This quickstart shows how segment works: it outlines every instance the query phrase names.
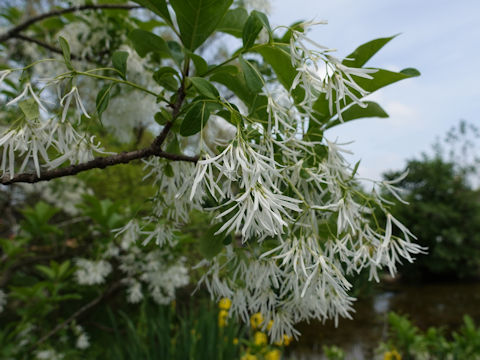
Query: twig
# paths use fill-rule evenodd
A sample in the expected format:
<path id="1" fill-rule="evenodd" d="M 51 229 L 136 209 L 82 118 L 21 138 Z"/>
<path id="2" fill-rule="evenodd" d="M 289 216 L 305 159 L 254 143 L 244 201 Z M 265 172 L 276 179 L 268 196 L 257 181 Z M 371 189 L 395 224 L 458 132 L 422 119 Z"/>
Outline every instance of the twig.
<path id="1" fill-rule="evenodd" d="M 131 5 L 109 4 L 104 4 L 100 5 L 90 5 L 76 6 L 64 9 L 56 10 L 33 17 L 7 31 L 6 33 L 0 36 L 0 43 L 4 42 L 14 37 L 17 37 L 18 34 L 32 25 L 38 22 L 46 19 L 52 17 L 60 16 L 61 15 L 78 11 L 93 10 L 105 9 L 118 10 L 130 10 L 134 9 L 141 8 L 141 6 Z"/>
<path id="2" fill-rule="evenodd" d="M 157 136 L 152 145 L 152 147 L 161 152 L 161 146 L 165 140 L 169 132 L 172 127 L 174 122 L 180 113 L 182 105 L 186 95 L 185 90 L 185 80 L 188 75 L 189 69 L 189 65 L 190 61 L 186 60 L 184 65 L 183 76 L 181 84 L 177 92 L 176 102 L 173 105 L 172 116 L 172 120 L 167 122 L 162 130 L 162 132 Z"/>
<path id="3" fill-rule="evenodd" d="M 67 326 L 74 320 L 95 306 L 99 303 L 105 298 L 109 295 L 118 290 L 122 284 L 122 281 L 118 281 L 111 286 L 111 287 L 101 294 L 96 298 L 79 309 L 64 321 L 58 325 L 42 337 L 32 346 L 30 350 L 37 348 L 41 344 L 61 330 Z"/>
<path id="4" fill-rule="evenodd" d="M 11 178 L 8 175 L 0 178 L 0 184 L 7 185 L 15 183 L 35 183 L 43 181 L 48 181 L 57 178 L 68 176 L 75 175 L 81 172 L 97 168 L 101 169 L 118 164 L 125 164 L 134 160 L 146 158 L 151 156 L 155 156 L 175 161 L 184 161 L 196 163 L 198 161 L 198 157 L 193 157 L 184 155 L 167 153 L 162 151 L 152 144 L 150 147 L 139 150 L 129 152 L 125 152 L 105 157 L 98 157 L 88 162 L 76 165 L 72 165 L 67 167 L 50 170 L 42 172 L 39 177 L 36 173 L 25 173 L 19 174 Z"/>
<path id="5" fill-rule="evenodd" d="M 22 40 L 33 43 L 50 51 L 54 53 L 61 54 L 63 54 L 62 50 L 54 46 L 40 40 L 21 34 L 17 34 L 12 37 Z M 70 54 L 71 59 L 75 60 L 85 60 L 89 62 L 95 63 L 95 61 L 89 57 L 86 57 L 83 59 L 79 56 L 74 54 Z"/>

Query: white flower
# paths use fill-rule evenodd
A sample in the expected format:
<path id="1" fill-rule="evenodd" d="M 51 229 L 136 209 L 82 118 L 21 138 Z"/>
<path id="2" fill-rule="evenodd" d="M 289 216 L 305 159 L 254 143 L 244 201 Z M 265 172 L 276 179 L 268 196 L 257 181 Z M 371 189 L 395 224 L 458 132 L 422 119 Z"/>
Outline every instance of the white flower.
<path id="1" fill-rule="evenodd" d="M 64 107 L 62 113 L 61 122 L 65 121 L 69 106 L 71 102 L 72 98 L 75 99 L 76 105 L 77 106 L 78 120 L 80 123 L 81 115 L 82 113 L 85 117 L 90 118 L 90 117 L 85 108 L 79 94 L 77 86 L 73 86 L 71 90 L 66 94 L 63 97 L 60 102 L 60 105 Z"/>
<path id="2" fill-rule="evenodd" d="M 1 170 L 3 177 L 8 173 L 12 179 L 17 168 L 16 159 L 18 157 L 24 158 L 19 169 L 19 173 L 23 172 L 29 163 L 29 160 L 33 160 L 36 173 L 40 177 L 40 163 L 39 154 L 45 162 L 49 162 L 48 149 L 54 145 L 51 133 L 52 125 L 52 120 L 43 122 L 38 119 L 36 119 L 23 123 L 23 126 L 17 127 L 10 129 L 3 133 L 0 139 L 0 147 L 2 151 Z"/>
<path id="3" fill-rule="evenodd" d="M 77 324 L 74 328 L 74 332 L 76 333 L 77 337 L 75 346 L 79 349 L 82 350 L 87 349 L 90 345 L 89 338 L 82 327 L 78 325 Z"/>
<path id="4" fill-rule="evenodd" d="M 259 184 L 237 197 L 229 201 L 223 206 L 228 209 L 219 214 L 216 218 L 219 219 L 233 212 L 233 215 L 230 219 L 224 222 L 222 226 L 217 232 L 217 234 L 225 232 L 228 233 L 233 231 L 240 232 L 244 238 L 244 241 L 253 236 L 259 237 L 281 235 L 284 231 L 284 227 L 288 226 L 287 221 L 293 220 L 287 211 L 301 212 L 298 204 L 302 201 L 283 195 L 273 193 L 266 187 Z"/>
<path id="5" fill-rule="evenodd" d="M 121 228 L 112 230 L 112 232 L 116 234 L 115 237 L 120 237 L 120 248 L 124 250 L 128 250 L 132 244 L 135 244 L 140 234 L 140 227 L 137 220 L 131 219 L 125 226 Z"/>
<path id="6" fill-rule="evenodd" d="M 324 156 L 317 158 L 315 164 L 308 163 L 294 153 L 283 158 L 286 165 L 270 178 L 270 184 L 277 188 L 288 183 L 302 201 L 296 198 L 283 199 L 282 194 L 271 192 L 262 198 L 263 187 L 265 170 L 260 174 L 251 169 L 255 167 L 244 160 L 242 166 L 237 165 L 232 146 L 211 162 L 220 175 L 211 174 L 211 178 L 222 181 L 226 179 L 236 186 L 237 195 L 232 193 L 219 217 L 224 217 L 223 227 L 219 231 L 239 231 L 246 237 L 259 235 L 253 230 L 262 227 L 255 222 L 264 222 L 263 234 L 279 235 L 264 242 L 251 243 L 248 247 L 237 249 L 230 244 L 211 261 L 204 261 L 198 266 L 207 266 L 206 274 L 200 280 L 216 298 L 227 297 L 232 299 L 231 312 L 246 320 L 252 313 L 261 312 L 266 321 L 273 320 L 274 324 L 270 331 L 271 339 L 280 339 L 284 334 L 298 336 L 295 326 L 297 322 L 314 318 L 324 320 L 333 318 L 337 322 L 339 317 L 350 317 L 353 311 L 352 304 L 354 300 L 348 293 L 351 287 L 345 276 L 368 269 L 370 278 L 378 281 L 378 271 L 386 266 L 393 273 L 398 263 L 404 259 L 411 262 L 414 255 L 424 250 L 410 240 L 415 238 L 400 222 L 387 213 L 387 223 L 385 229 L 371 227 L 372 205 L 379 205 L 381 210 L 385 210 L 382 199 L 375 194 L 369 195 L 356 189 L 354 170 L 343 155 L 349 152 L 340 145 L 323 138 L 322 143 L 315 144 L 324 148 Z M 255 175 L 261 191 L 254 195 L 255 188 L 246 190 L 233 179 L 244 172 L 247 178 L 238 181 L 247 184 Z M 300 153 L 316 154 L 308 144 L 297 143 L 295 149 Z M 211 168 L 197 169 L 197 178 L 209 179 Z M 401 237 L 393 236 L 392 231 L 393 224 L 403 233 Z M 207 184 L 208 189 L 215 188 L 218 194 L 228 194 L 224 189 Z M 261 156 L 260 161 L 265 161 L 269 167 L 276 169 Z M 292 214 L 298 214 L 293 222 Z M 375 184 L 380 187 L 385 184 Z"/>
<path id="7" fill-rule="evenodd" d="M 66 122 L 56 124 L 55 132 L 56 138 L 54 143 L 61 155 L 53 160 L 48 161 L 46 165 L 51 169 L 56 168 L 68 161 L 72 165 L 83 163 L 94 159 L 94 153 L 109 155 L 114 153 L 105 151 L 104 150 L 99 142 L 95 142 L 95 136 L 87 136 L 87 134 L 81 133 L 74 129 L 70 123 Z"/>
<path id="8" fill-rule="evenodd" d="M 143 299 L 142 286 L 140 282 L 133 280 L 127 290 L 127 301 L 130 303 L 134 303 L 134 304 L 139 302 Z"/>
<path id="9" fill-rule="evenodd" d="M 227 219 L 217 233 L 235 231 L 240 231 L 246 240 L 253 236 L 257 236 L 261 239 L 267 236 L 273 236 L 283 233 L 284 229 L 292 219 L 290 212 L 300 212 L 299 206 L 300 200 L 284 195 L 280 192 L 279 187 L 283 178 L 281 166 L 272 159 L 256 151 L 244 140 L 238 135 L 236 141 L 228 145 L 223 152 L 213 158 L 206 155 L 206 159 L 198 162 L 196 172 L 191 191 L 191 199 L 197 193 L 198 189 L 206 188 L 216 200 L 228 199 L 217 208 L 222 210 L 217 219 L 226 216 Z"/>
<path id="10" fill-rule="evenodd" d="M 0 313 L 2 313 L 4 309 L 6 304 L 7 304 L 7 296 L 4 291 L 0 289 Z"/>
<path id="11" fill-rule="evenodd" d="M 111 264 L 105 260 L 93 261 L 86 259 L 80 258 L 76 260 L 77 268 L 75 274 L 77 282 L 82 285 L 90 285 L 101 284 L 105 282 L 105 278 L 109 275 L 112 270 Z"/>
<path id="12" fill-rule="evenodd" d="M 143 179 L 152 178 L 157 188 L 153 211 L 159 222 L 166 219 L 175 223 L 186 223 L 189 219 L 190 212 L 194 209 L 200 210 L 203 196 L 202 192 L 197 192 L 193 198 L 189 199 L 187 195 L 189 188 L 195 172 L 195 165 L 185 162 L 174 162 L 156 158 L 152 158 L 144 160 L 145 168 L 149 170 L 148 174 Z M 149 222 L 155 222 L 155 218 L 150 218 Z M 168 239 L 171 237 L 167 236 L 164 238 Z M 164 243 L 163 239 L 160 243 Z"/>
<path id="13" fill-rule="evenodd" d="M 376 69 L 372 69 L 354 68 L 343 65 L 340 60 L 328 54 L 332 50 L 318 44 L 306 36 L 308 29 L 314 25 L 321 24 L 325 24 L 325 22 L 306 22 L 302 24 L 303 31 L 293 30 L 290 42 L 290 46 L 292 65 L 297 69 L 297 74 L 292 84 L 291 89 L 295 89 L 300 83 L 305 91 L 305 96 L 300 105 L 309 114 L 313 113 L 312 105 L 318 98 L 321 93 L 326 93 L 326 98 L 329 102 L 329 112 L 333 116 L 333 104 L 335 101 L 336 111 L 340 121 L 342 121 L 341 111 L 342 109 L 341 102 L 343 101 L 346 106 L 351 100 L 360 106 L 365 106 L 361 99 L 364 96 L 369 94 L 355 82 L 352 76 L 356 76 L 370 79 L 372 78 L 369 74 L 376 72 Z M 324 75 L 321 71 L 321 63 L 325 66 Z M 314 45 L 312 49 L 307 45 Z"/>
<path id="14" fill-rule="evenodd" d="M 8 70 L 4 70 L 0 71 L 0 86 L 1 86 L 6 77 L 11 73 L 12 73 L 12 70 L 6 69 Z"/>
<path id="15" fill-rule="evenodd" d="M 39 98 L 35 93 L 30 83 L 27 83 L 23 91 L 15 98 L 10 101 L 5 105 L 9 106 L 12 105 L 16 103 L 26 96 L 29 92 L 33 98 L 38 105 L 43 111 L 47 112 L 47 110 Z"/>
<path id="16" fill-rule="evenodd" d="M 64 358 L 64 355 L 56 352 L 54 349 L 50 349 L 48 350 L 42 350 L 38 351 L 35 353 L 36 359 L 43 360 L 60 360 Z"/>
<path id="17" fill-rule="evenodd" d="M 79 349 L 83 350 L 89 347 L 90 345 L 89 339 L 87 334 L 86 333 L 82 333 L 77 339 L 76 343 L 76 347 Z"/>
<path id="18" fill-rule="evenodd" d="M 2 154 L 0 169 L 4 177 L 7 173 L 11 179 L 16 172 L 23 173 L 32 160 L 37 177 L 41 175 L 41 167 L 44 166 L 50 169 L 58 167 L 68 161 L 72 164 L 76 164 L 86 162 L 94 158 L 94 153 L 105 154 L 113 154 L 103 150 L 99 143 L 95 143 L 94 136 L 89 137 L 75 130 L 69 122 L 60 123 L 54 118 L 44 121 L 37 118 L 29 121 L 24 121 L 20 124 L 4 132 L 0 138 L 0 147 Z M 57 151 L 61 154 L 54 159 L 50 160 L 49 153 L 52 150 Z M 22 158 L 22 162 L 19 167 L 16 161 L 17 158 Z"/>
<path id="19" fill-rule="evenodd" d="M 177 288 L 188 284 L 189 280 L 187 269 L 184 265 L 185 259 L 181 258 L 174 265 L 167 265 L 159 261 L 161 254 L 160 252 L 152 252 L 148 255 L 149 259 L 145 264 L 143 274 L 140 276 L 141 280 L 147 283 L 151 295 L 155 302 L 161 305 L 164 305 L 169 303 L 175 299 L 175 292 Z"/>

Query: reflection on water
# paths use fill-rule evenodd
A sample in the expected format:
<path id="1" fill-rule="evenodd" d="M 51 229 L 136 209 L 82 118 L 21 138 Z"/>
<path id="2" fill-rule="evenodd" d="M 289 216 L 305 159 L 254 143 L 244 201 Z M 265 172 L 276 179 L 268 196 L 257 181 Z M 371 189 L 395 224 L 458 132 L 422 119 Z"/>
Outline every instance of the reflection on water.
<path id="1" fill-rule="evenodd" d="M 405 285 L 396 284 L 383 287 L 383 291 L 368 300 L 359 301 L 354 305 L 356 312 L 353 316 L 353 320 L 344 319 L 339 321 L 339 325 L 336 329 L 332 322 L 303 324 L 299 326 L 302 335 L 292 349 L 291 359 L 302 360 L 313 360 L 324 359 L 320 354 L 324 345 L 335 345 L 341 347 L 348 355 L 346 360 L 359 360 L 372 359 L 374 350 L 380 341 L 385 340 L 388 332 L 387 319 L 388 312 L 393 311 L 402 314 L 408 314 L 415 325 L 423 329 L 433 326 L 443 326 L 450 329 L 455 329 L 463 324 L 463 314 L 468 314 L 478 323 L 480 319 L 480 283 L 459 283 L 439 284 Z"/>

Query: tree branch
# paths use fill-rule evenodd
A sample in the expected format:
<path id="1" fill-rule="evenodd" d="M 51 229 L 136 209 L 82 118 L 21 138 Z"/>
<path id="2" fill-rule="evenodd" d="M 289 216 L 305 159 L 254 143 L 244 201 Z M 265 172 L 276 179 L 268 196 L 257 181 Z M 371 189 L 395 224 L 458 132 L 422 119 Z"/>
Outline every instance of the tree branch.
<path id="1" fill-rule="evenodd" d="M 176 100 L 172 107 L 173 108 L 172 113 L 172 120 L 167 122 L 161 132 L 155 139 L 152 145 L 152 147 L 156 149 L 161 150 L 161 146 L 165 140 L 174 122 L 180 113 L 181 108 L 186 95 L 185 90 L 185 80 L 188 75 L 189 69 L 189 62 L 188 58 L 185 62 L 181 84 L 177 92 Z"/>
<path id="2" fill-rule="evenodd" d="M 29 19 L 22 23 L 14 27 L 9 30 L 4 34 L 0 36 L 0 43 L 4 42 L 12 38 L 17 37 L 18 34 L 32 25 L 47 18 L 59 16 L 64 14 L 78 11 L 93 10 L 105 9 L 118 10 L 130 10 L 134 9 L 141 8 L 141 6 L 133 5 L 107 4 L 103 4 L 101 5 L 90 5 L 76 6 L 64 9 L 57 10 L 42 14 Z"/>
<path id="3" fill-rule="evenodd" d="M 17 34 L 12 37 L 14 38 L 33 43 L 50 51 L 54 53 L 56 53 L 62 55 L 63 53 L 61 49 L 47 43 L 43 41 L 21 34 Z M 70 56 L 72 60 L 83 61 L 81 60 L 89 62 L 93 64 L 98 64 L 98 61 L 95 61 L 92 57 L 88 56 L 86 56 L 83 58 L 75 54 L 71 53 Z M 103 51 L 98 54 L 100 56 L 104 55 L 107 51 Z"/>
<path id="4" fill-rule="evenodd" d="M 152 144 L 150 147 L 139 150 L 129 152 L 125 152 L 105 157 L 98 157 L 90 161 L 76 165 L 72 165 L 67 167 L 50 170 L 42 172 L 39 177 L 36 173 L 25 173 L 19 174 L 11 178 L 7 176 L 0 178 L 0 184 L 6 185 L 10 185 L 14 183 L 34 183 L 44 181 L 48 181 L 57 178 L 75 175 L 81 172 L 97 168 L 101 169 L 118 164 L 125 164 L 134 160 L 146 158 L 151 156 L 155 156 L 175 161 L 184 161 L 196 163 L 198 161 L 198 157 L 193 157 L 184 155 L 167 153 L 162 151 Z"/>
<path id="5" fill-rule="evenodd" d="M 85 305 L 79 309 L 68 318 L 50 331 L 41 338 L 32 346 L 31 351 L 37 347 L 59 331 L 67 326 L 74 320 L 95 306 L 99 303 L 109 295 L 117 291 L 121 287 L 122 283 L 121 281 L 117 281 L 108 289 L 93 300 Z"/>
<path id="6" fill-rule="evenodd" d="M 40 40 L 21 34 L 16 34 L 12 37 L 22 40 L 33 43 L 50 51 L 54 53 L 61 54 L 63 54 L 61 49 L 60 49 Z M 76 60 L 82 60 L 80 57 L 74 54 L 71 54 L 71 59 Z M 92 60 L 88 59 L 88 58 L 84 60 L 90 61 Z"/>

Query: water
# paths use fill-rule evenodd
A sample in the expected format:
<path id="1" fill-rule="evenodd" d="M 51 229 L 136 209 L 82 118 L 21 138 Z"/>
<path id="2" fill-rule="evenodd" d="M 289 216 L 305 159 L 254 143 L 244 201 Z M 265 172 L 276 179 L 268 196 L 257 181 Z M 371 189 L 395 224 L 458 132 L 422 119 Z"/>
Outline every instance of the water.
<path id="1" fill-rule="evenodd" d="M 385 340 L 388 333 L 387 313 L 393 311 L 410 317 L 414 324 L 424 330 L 431 326 L 442 326 L 448 329 L 455 329 L 461 326 L 463 322 L 463 314 L 469 314 L 477 323 L 480 323 L 480 283 L 438 283 L 434 284 L 410 285 L 401 285 L 397 284 L 386 286 L 377 294 L 370 299 L 356 302 L 354 307 L 356 312 L 353 316 L 353 320 L 341 319 L 336 329 L 332 321 L 324 324 L 318 323 L 302 324 L 298 327 L 302 334 L 298 342 L 293 345 L 291 358 L 298 360 L 314 360 L 325 359 L 321 355 L 323 345 L 335 345 L 341 347 L 347 354 L 347 359 L 364 360 L 373 358 L 373 352 L 380 342 Z"/>

